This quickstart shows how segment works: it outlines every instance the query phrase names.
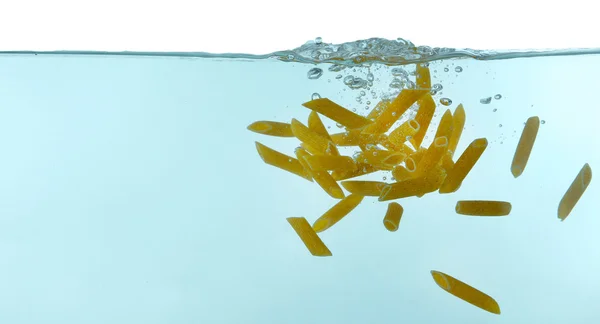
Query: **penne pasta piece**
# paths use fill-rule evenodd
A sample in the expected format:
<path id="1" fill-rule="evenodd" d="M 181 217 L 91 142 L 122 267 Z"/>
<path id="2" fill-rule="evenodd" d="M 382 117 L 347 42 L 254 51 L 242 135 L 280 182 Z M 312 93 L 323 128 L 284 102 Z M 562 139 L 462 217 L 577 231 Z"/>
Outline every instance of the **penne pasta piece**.
<path id="1" fill-rule="evenodd" d="M 381 170 L 392 170 L 393 167 L 403 162 L 407 155 L 401 152 L 382 150 L 372 145 L 367 148 L 365 147 L 361 156 L 368 163 Z"/>
<path id="2" fill-rule="evenodd" d="M 436 107 L 435 102 L 431 95 L 432 94 L 427 94 L 418 101 L 419 108 L 415 117 L 415 121 L 419 123 L 420 127 L 416 134 L 412 138 L 414 147 L 417 148 L 421 146 L 424 138 L 427 132 L 429 126 L 433 117 Z"/>
<path id="3" fill-rule="evenodd" d="M 397 97 L 383 110 L 372 124 L 367 126 L 362 130 L 363 134 L 377 134 L 386 133 L 395 122 L 419 99 L 430 92 L 426 90 L 403 89 Z"/>
<path id="4" fill-rule="evenodd" d="M 347 132 L 332 134 L 331 136 L 332 140 L 336 145 L 341 146 L 353 146 L 366 145 L 377 141 L 377 138 L 374 136 L 366 134 L 361 134 L 361 130 L 351 130 Z"/>
<path id="5" fill-rule="evenodd" d="M 312 182 L 312 178 L 306 169 L 302 166 L 300 162 L 296 159 L 274 150 L 258 142 L 255 142 L 257 150 L 260 156 L 265 163 L 295 174 Z"/>
<path id="6" fill-rule="evenodd" d="M 428 63 L 417 63 L 416 65 L 416 69 L 415 73 L 416 77 L 416 85 L 417 89 L 425 89 L 430 90 L 431 88 L 431 80 L 430 71 L 427 65 L 426 64 Z"/>
<path id="7" fill-rule="evenodd" d="M 332 141 L 330 135 L 326 129 L 324 125 L 317 112 L 313 111 L 309 114 L 308 123 L 308 128 L 310 129 L 324 138 L 330 141 Z"/>
<path id="8" fill-rule="evenodd" d="M 276 122 L 272 121 L 258 121 L 251 124 L 246 128 L 249 130 L 261 134 L 280 137 L 294 137 L 291 129 L 291 125 L 287 123 Z"/>
<path id="9" fill-rule="evenodd" d="M 528 119 L 524 128 L 515 152 L 511 166 L 511 172 L 515 178 L 519 177 L 523 172 L 526 166 L 528 161 L 539 129 L 540 122 L 539 117 L 535 116 Z"/>
<path id="10" fill-rule="evenodd" d="M 414 168 L 411 172 L 405 167 L 400 165 L 396 165 L 392 170 L 392 175 L 396 181 L 401 181 L 409 179 L 414 177 Z"/>
<path id="11" fill-rule="evenodd" d="M 362 128 L 372 123 L 373 122 L 366 118 L 354 113 L 326 98 L 321 98 L 313 100 L 304 103 L 303 106 L 329 118 L 334 121 L 350 129 L 357 129 Z"/>
<path id="12" fill-rule="evenodd" d="M 327 149 L 331 147 L 329 145 L 330 141 L 320 135 L 307 127 L 297 120 L 293 118 L 291 124 L 292 131 L 295 137 L 299 139 L 304 144 L 303 146 L 306 150 L 312 154 L 326 154 Z"/>
<path id="13" fill-rule="evenodd" d="M 313 155 L 322 155 L 322 153 L 317 151 L 305 143 L 300 143 L 300 147 L 308 152 Z"/>
<path id="14" fill-rule="evenodd" d="M 288 217 L 287 220 L 309 251 L 313 256 L 319 256 L 323 257 L 328 256 L 332 256 L 331 252 L 319 237 L 304 217 Z"/>
<path id="15" fill-rule="evenodd" d="M 470 216 L 504 216 L 509 215 L 512 208 L 510 202 L 498 201 L 492 201 L 470 200 L 457 201 L 455 209 L 458 214 Z"/>
<path id="16" fill-rule="evenodd" d="M 434 191 L 438 189 L 446 175 L 445 170 L 438 166 L 437 166 L 428 173 L 422 176 L 401 181 L 386 185 L 382 190 L 382 193 L 378 200 L 381 201 L 385 201 L 414 196 L 420 196 Z"/>
<path id="17" fill-rule="evenodd" d="M 410 155 L 409 155 L 413 160 L 415 163 L 415 167 L 416 169 L 416 164 L 418 164 L 421 160 L 427 151 L 427 149 L 420 147 L 419 149 Z"/>
<path id="18" fill-rule="evenodd" d="M 448 150 L 450 153 L 450 159 L 454 156 L 455 151 L 460 140 L 466 120 L 466 114 L 463 105 L 459 104 L 455 111 L 452 119 L 453 121 L 453 129 L 452 134 L 449 138 Z"/>
<path id="19" fill-rule="evenodd" d="M 451 155 L 452 155 L 450 151 L 447 151 L 446 154 L 444 154 L 441 161 L 441 165 L 444 170 L 448 173 L 453 169 L 455 163 L 454 162 L 452 159 Z"/>
<path id="20" fill-rule="evenodd" d="M 416 171 L 417 164 L 414 160 L 413 157 L 407 157 L 404 162 L 405 162 L 405 167 L 413 176 L 413 178 Z"/>
<path id="21" fill-rule="evenodd" d="M 338 222 L 344 217 L 348 214 L 360 204 L 364 197 L 356 194 L 351 194 L 340 201 L 316 220 L 312 227 L 318 233 L 323 231 L 329 228 Z"/>
<path id="22" fill-rule="evenodd" d="M 387 99 L 384 99 L 379 102 L 370 112 L 367 116 L 366 118 L 373 121 L 390 105 L 392 101 Z"/>
<path id="23" fill-rule="evenodd" d="M 343 181 L 341 183 L 344 188 L 352 194 L 356 194 L 362 196 L 372 196 L 379 197 L 382 189 L 388 183 L 376 181 Z"/>
<path id="24" fill-rule="evenodd" d="M 487 139 L 483 138 L 476 139 L 470 144 L 459 158 L 452 169 L 448 170 L 448 174 L 444 182 L 440 188 L 439 193 L 448 193 L 455 192 L 461 185 L 463 181 L 479 159 L 487 147 L 488 143 Z"/>
<path id="25" fill-rule="evenodd" d="M 398 127 L 388 135 L 388 140 L 395 145 L 400 146 L 415 135 L 418 130 L 419 130 L 420 126 L 414 119 L 410 119 Z"/>
<path id="26" fill-rule="evenodd" d="M 451 112 L 448 108 L 443 115 L 438 125 L 438 127 L 434 138 L 436 138 L 444 136 L 448 139 L 452 137 L 453 130 L 454 124 L 453 117 Z"/>
<path id="27" fill-rule="evenodd" d="M 492 297 L 461 281 L 449 275 L 439 271 L 432 270 L 431 273 L 436 284 L 441 288 L 447 292 L 475 306 L 491 313 L 497 314 L 501 313 L 499 305 Z"/>
<path id="28" fill-rule="evenodd" d="M 439 164 L 443 156 L 446 154 L 448 146 L 448 139 L 444 136 L 440 137 L 437 137 L 424 154 L 420 160 L 417 165 L 416 172 L 415 176 L 419 176 L 425 174 L 434 168 L 435 166 Z"/>
<path id="29" fill-rule="evenodd" d="M 319 186 L 329 195 L 333 198 L 338 199 L 342 199 L 346 196 L 343 191 L 337 182 L 327 171 L 317 170 L 311 170 L 308 164 L 304 158 L 311 155 L 305 150 L 301 148 L 297 148 L 295 152 L 298 159 Z"/>
<path id="30" fill-rule="evenodd" d="M 348 156 L 319 155 L 311 155 L 304 158 L 308 164 L 311 170 L 330 170 L 349 171 L 353 171 L 357 168 L 356 164 L 352 158 Z"/>
<path id="31" fill-rule="evenodd" d="M 414 151 L 410 146 L 409 146 L 404 143 L 399 145 L 395 144 L 391 142 L 386 134 L 381 134 L 378 139 L 377 142 L 378 144 L 391 151 L 395 151 L 403 153 L 407 155 L 415 152 Z"/>
<path id="32" fill-rule="evenodd" d="M 586 163 L 582 168 L 562 198 L 559 204 L 558 211 L 558 218 L 564 221 L 570 213 L 581 197 L 590 183 L 592 178 L 592 171 L 590 166 Z"/>
<path id="33" fill-rule="evenodd" d="M 403 213 L 403 207 L 399 204 L 395 202 L 390 202 L 388 206 L 385 216 L 383 220 L 383 224 L 388 231 L 393 232 L 397 230 Z"/>
<path id="34" fill-rule="evenodd" d="M 339 181 L 348 179 L 371 173 L 378 171 L 376 168 L 369 164 L 363 163 L 357 163 L 357 169 L 354 171 L 333 171 L 331 175 L 335 180 Z"/>

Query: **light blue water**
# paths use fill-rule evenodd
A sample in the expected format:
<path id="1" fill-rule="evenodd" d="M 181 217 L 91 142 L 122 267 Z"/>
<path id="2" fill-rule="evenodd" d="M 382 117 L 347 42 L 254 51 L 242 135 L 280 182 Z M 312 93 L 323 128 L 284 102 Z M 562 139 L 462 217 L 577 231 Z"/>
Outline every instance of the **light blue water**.
<path id="1" fill-rule="evenodd" d="M 286 217 L 301 216 L 312 222 L 336 202 L 314 184 L 264 164 L 255 151 L 254 140 L 292 156 L 297 140 L 270 138 L 245 130 L 255 120 L 306 121 L 309 111 L 300 105 L 316 93 L 366 115 L 378 100 L 398 93 L 397 68 L 413 71 L 415 65 L 389 66 L 373 63 L 330 72 L 331 63 L 311 64 L 270 59 L 8 54 L 0 56 L 0 216 L 0 323 L 525 323 L 593 323 L 600 319 L 596 308 L 600 301 L 600 251 L 598 189 L 594 179 L 567 220 L 557 220 L 558 202 L 585 162 L 595 171 L 600 165 L 597 93 L 600 56 L 588 54 L 492 60 L 461 58 L 430 61 L 431 77 L 444 88 L 433 97 L 452 99 L 450 107 L 439 105 L 434 126 L 445 109 L 464 104 L 468 120 L 457 150 L 461 153 L 474 138 L 487 137 L 489 147 L 456 194 L 400 199 L 405 211 L 398 232 L 388 233 L 381 223 L 387 204 L 368 197 L 356 210 L 320 236 L 334 254 L 329 258 L 312 257 L 286 221 Z M 441 270 L 493 296 L 503 310 L 500 316 L 485 312 L 441 290 L 432 279 L 429 270 Z M 525 120 L 536 114 L 544 121 L 524 175 L 514 180 L 509 166 Z M 497 218 L 465 217 L 453 212 L 457 199 L 507 200 L 514 205 L 510 216 Z M 374 74 L 373 86 L 353 90 L 343 82 L 349 76 L 368 81 L 368 73 Z M 307 72 L 314 67 L 324 70 L 320 79 L 308 79 Z M 379 173 L 365 178 L 390 181 L 390 174 Z M 331 133 L 342 131 L 333 122 L 325 120 Z M 489 105 L 479 102 L 492 96 Z"/>

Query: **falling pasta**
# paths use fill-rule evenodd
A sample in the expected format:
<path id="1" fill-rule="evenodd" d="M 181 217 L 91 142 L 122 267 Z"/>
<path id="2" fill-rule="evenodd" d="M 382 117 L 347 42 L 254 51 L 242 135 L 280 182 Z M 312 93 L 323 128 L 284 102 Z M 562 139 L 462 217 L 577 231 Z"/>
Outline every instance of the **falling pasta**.
<path id="1" fill-rule="evenodd" d="M 516 149 L 511 166 L 511 172 L 515 178 L 519 177 L 523 172 L 526 166 L 528 161 L 539 129 L 540 122 L 539 117 L 535 116 L 528 119 L 524 128 Z"/>
<path id="2" fill-rule="evenodd" d="M 558 218 L 564 221 L 571 212 L 587 188 L 591 181 L 592 177 L 592 171 L 590 166 L 586 163 L 582 168 L 562 198 L 559 204 L 558 211 Z"/>
<path id="3" fill-rule="evenodd" d="M 326 98 L 321 98 L 312 100 L 303 104 L 305 107 L 319 113 L 344 126 L 350 129 L 357 129 L 362 128 L 372 123 L 369 119 L 366 118 L 354 113 Z"/>
<path id="4" fill-rule="evenodd" d="M 344 188 L 351 193 L 363 196 L 372 196 L 379 197 L 383 188 L 388 183 L 376 181 L 343 181 L 341 183 Z"/>
<path id="5" fill-rule="evenodd" d="M 465 283 L 449 275 L 439 271 L 432 270 L 431 274 L 436 284 L 441 288 L 447 292 L 475 306 L 494 314 L 499 314 L 501 313 L 499 305 L 492 297 Z"/>
<path id="6" fill-rule="evenodd" d="M 456 213 L 469 216 L 505 216 L 510 214 L 512 207 L 509 202 L 499 201 L 468 200 L 464 200 L 462 201 L 458 201 L 456 205 Z"/>
<path id="7" fill-rule="evenodd" d="M 319 256 L 323 257 L 328 256 L 332 256 L 331 252 L 319 237 L 304 217 L 288 217 L 287 220 L 309 251 L 313 256 Z"/>
<path id="8" fill-rule="evenodd" d="M 388 206 L 386 213 L 383 220 L 383 224 L 388 231 L 393 232 L 397 230 L 403 213 L 403 207 L 399 204 L 395 202 L 390 202 Z"/>
<path id="9" fill-rule="evenodd" d="M 313 223 L 313 229 L 318 233 L 324 231 L 334 225 L 347 215 L 358 206 L 364 197 L 360 195 L 351 194 L 340 201 L 336 204 L 330 209 L 326 212 L 318 219 Z"/>
<path id="10" fill-rule="evenodd" d="M 257 151 L 264 162 L 268 164 L 292 173 L 297 175 L 310 181 L 312 181 L 312 178 L 307 170 L 303 167 L 301 163 L 296 159 L 274 150 L 258 142 L 255 142 Z"/>
<path id="11" fill-rule="evenodd" d="M 291 125 L 286 123 L 277 122 L 271 121 L 257 121 L 248 126 L 247 129 L 257 133 L 267 135 L 281 137 L 294 137 L 291 129 Z"/>
<path id="12" fill-rule="evenodd" d="M 483 138 L 480 138 L 473 141 L 467 148 L 448 172 L 448 174 L 444 182 L 441 186 L 439 192 L 442 193 L 448 193 L 455 192 L 460 187 L 462 183 L 479 159 L 487 147 L 488 143 L 487 139 Z"/>

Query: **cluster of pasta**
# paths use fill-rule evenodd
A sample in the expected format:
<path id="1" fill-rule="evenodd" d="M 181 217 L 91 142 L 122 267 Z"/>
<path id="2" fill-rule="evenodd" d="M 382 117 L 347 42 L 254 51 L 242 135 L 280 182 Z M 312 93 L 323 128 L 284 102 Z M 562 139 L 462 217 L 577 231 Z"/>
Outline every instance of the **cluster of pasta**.
<path id="1" fill-rule="evenodd" d="M 304 217 L 289 217 L 287 220 L 313 256 L 332 256 L 331 252 L 318 235 L 338 222 L 358 206 L 366 196 L 378 197 L 380 202 L 415 196 L 420 197 L 436 191 L 445 194 L 457 191 L 488 146 L 487 138 L 478 138 L 472 141 L 455 162 L 454 157 L 466 119 L 465 108 L 460 104 L 453 113 L 449 109 L 445 111 L 435 131 L 433 142 L 426 149 L 422 145 L 437 106 L 430 93 L 431 84 L 428 66 L 417 64 L 417 89 L 403 89 L 394 100 L 382 100 L 365 118 L 324 97 L 302 104 L 311 111 L 306 125 L 295 119 L 288 123 L 269 121 L 258 121 L 248 126 L 249 130 L 266 135 L 297 138 L 301 143 L 295 151 L 295 157 L 288 156 L 256 141 L 256 148 L 264 162 L 316 183 L 330 196 L 340 200 L 311 225 Z M 457 279 L 438 271 L 431 271 L 434 281 L 444 290 L 476 306 L 499 315 L 501 309 L 493 298 Z M 513 159 L 511 171 L 515 178 L 523 173 L 537 136 L 540 121 L 538 117 L 532 117 L 527 120 Z M 473 216 L 507 216 L 511 211 L 511 203 L 503 201 L 462 200 L 457 202 L 455 210 L 458 214 Z M 591 180 L 591 170 L 586 163 L 560 203 L 558 214 L 562 221 L 567 217 Z M 390 231 L 397 231 L 404 209 L 398 202 L 389 202 L 382 224 Z M 378 171 L 391 171 L 394 180 L 390 183 L 377 181 L 347 180 Z M 320 114 L 347 128 L 345 132 L 330 135 L 321 119 Z M 394 129 L 391 128 L 416 103 L 418 107 L 416 115 Z M 341 155 L 337 147 L 356 146 L 361 152 L 353 157 Z M 347 197 L 341 187 L 350 193 Z"/>

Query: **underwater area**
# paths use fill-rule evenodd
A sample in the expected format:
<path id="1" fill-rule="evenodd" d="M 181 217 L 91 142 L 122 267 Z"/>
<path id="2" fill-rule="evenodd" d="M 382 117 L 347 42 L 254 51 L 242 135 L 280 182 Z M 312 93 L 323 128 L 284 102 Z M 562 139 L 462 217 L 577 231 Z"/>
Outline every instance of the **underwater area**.
<path id="1" fill-rule="evenodd" d="M 444 323 L 590 323 L 599 320 L 600 280 L 599 190 L 591 174 L 600 167 L 600 116 L 597 96 L 600 72 L 600 49 L 502 52 L 419 47 L 405 40 L 368 39 L 340 45 L 327 44 L 318 39 L 293 50 L 263 55 L 188 53 L 0 52 L 0 323 Z M 468 201 L 503 202 L 490 208 L 468 207 Z M 415 180 L 436 173 L 436 186 Z M 477 156 L 467 148 L 485 141 Z M 351 205 L 326 213 L 346 200 Z M 411 131 L 409 122 L 417 120 L 419 131 Z M 418 175 L 410 176 L 409 157 Z M 422 115 L 426 105 L 431 111 L 430 120 Z M 397 128 L 405 132 L 389 142 Z M 443 185 L 452 173 L 456 183 Z M 296 174 L 274 166 L 288 165 Z M 303 244 L 306 237 L 319 240 Z"/>

